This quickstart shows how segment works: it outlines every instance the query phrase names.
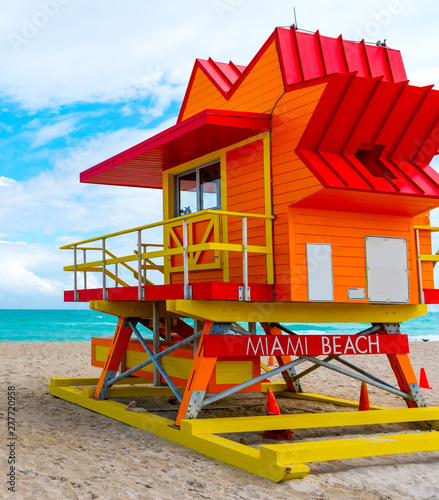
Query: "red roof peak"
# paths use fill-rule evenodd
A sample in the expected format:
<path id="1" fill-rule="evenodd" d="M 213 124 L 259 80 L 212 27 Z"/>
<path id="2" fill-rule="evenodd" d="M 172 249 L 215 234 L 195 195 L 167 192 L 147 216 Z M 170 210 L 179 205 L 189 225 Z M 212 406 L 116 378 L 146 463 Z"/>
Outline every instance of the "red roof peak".
<path id="1" fill-rule="evenodd" d="M 196 61 L 206 74 L 222 93 L 228 93 L 232 87 L 244 71 L 247 66 L 240 66 L 236 65 L 231 61 L 228 63 L 216 62 L 210 57 L 209 60 L 197 59 Z"/>
<path id="2" fill-rule="evenodd" d="M 286 90 L 293 85 L 317 78 L 337 73 L 355 73 L 359 76 L 371 78 L 382 77 L 384 81 L 397 82 L 407 81 L 407 78 L 401 56 L 400 51 L 391 49 L 385 46 L 369 45 L 363 41 L 357 42 L 344 40 L 341 35 L 337 38 L 322 36 L 319 31 L 312 33 L 299 31 L 294 26 L 290 28 L 276 28 L 275 33 Z"/>
<path id="3" fill-rule="evenodd" d="M 391 49 L 381 44 L 380 46 L 367 44 L 363 40 L 359 42 L 344 40 L 341 35 L 337 39 L 321 35 L 319 31 L 313 33 L 303 32 L 294 27 L 288 28 L 276 28 L 248 65 L 244 66 L 238 66 L 231 62 L 227 63 L 215 62 L 211 57 L 207 60 L 197 59 L 192 74 L 180 112 L 178 122 L 182 120 L 197 69 L 201 69 L 225 98 L 229 99 L 251 71 L 270 45 L 275 41 L 279 56 L 279 60 L 286 91 L 292 90 L 298 84 L 335 74 L 354 74 L 368 78 L 381 78 L 385 81 L 392 82 L 406 82 L 407 78 L 401 56 L 400 51 Z"/>

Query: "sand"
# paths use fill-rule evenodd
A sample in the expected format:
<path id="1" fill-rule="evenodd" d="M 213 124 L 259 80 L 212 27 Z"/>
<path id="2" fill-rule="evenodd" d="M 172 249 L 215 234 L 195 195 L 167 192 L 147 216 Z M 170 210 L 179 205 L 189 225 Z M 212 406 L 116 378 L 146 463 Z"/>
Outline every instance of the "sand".
<path id="1" fill-rule="evenodd" d="M 52 499 L 174 499 L 181 498 L 224 499 L 315 499 L 407 499 L 439 499 L 439 452 L 422 453 L 331 462 L 311 465 L 311 472 L 306 478 L 278 484 L 216 461 L 147 432 L 139 430 L 50 396 L 47 385 L 51 377 L 98 376 L 99 370 L 89 365 L 90 347 L 88 343 L 0 343 L 0 413 L 2 444 L 0 455 L 2 479 L 0 489 L 0 498 L 33 499 L 37 498 Z M 423 390 L 427 404 L 439 406 L 439 342 L 411 342 L 411 361 L 417 374 L 424 367 L 433 390 Z M 303 390 L 358 400 L 359 382 L 319 369 L 303 381 Z M 9 385 L 16 387 L 17 421 L 17 469 L 15 494 L 7 491 L 6 404 Z M 393 380 L 386 358 L 378 356 L 358 356 L 354 361 L 383 378 Z M 404 402 L 395 396 L 370 388 L 370 403 L 404 407 Z M 312 409 L 307 402 L 281 400 L 279 407 L 294 410 Z M 311 411 L 318 411 L 323 408 L 318 406 Z M 306 438 L 314 437 L 311 432 Z"/>

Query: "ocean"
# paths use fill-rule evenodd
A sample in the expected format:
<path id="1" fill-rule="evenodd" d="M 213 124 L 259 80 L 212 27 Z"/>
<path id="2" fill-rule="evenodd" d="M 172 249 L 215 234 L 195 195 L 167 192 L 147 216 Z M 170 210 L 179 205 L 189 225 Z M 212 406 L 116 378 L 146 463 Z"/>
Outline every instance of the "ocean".
<path id="1" fill-rule="evenodd" d="M 91 310 L 0 310 L 0 342 L 72 342 L 89 341 L 92 336 L 96 337 L 113 335 L 117 321 L 115 317 Z M 410 339 L 415 341 L 426 340 L 432 340 L 439 341 L 439 312 L 430 312 L 428 315 L 411 320 L 402 324 L 401 329 L 402 333 L 408 334 Z M 286 327 L 300 334 L 354 334 L 370 326 L 370 324 L 291 324 L 283 323 Z M 143 329 L 146 337 L 152 337 Z"/>

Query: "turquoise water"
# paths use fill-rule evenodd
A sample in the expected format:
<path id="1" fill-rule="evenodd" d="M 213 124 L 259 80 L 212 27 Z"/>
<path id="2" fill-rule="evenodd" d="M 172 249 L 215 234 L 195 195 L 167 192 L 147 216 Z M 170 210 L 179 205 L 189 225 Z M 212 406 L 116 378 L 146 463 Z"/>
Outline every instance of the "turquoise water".
<path id="1" fill-rule="evenodd" d="M 92 336 L 108 336 L 114 333 L 118 318 L 90 310 L 0 310 L 0 341 L 7 342 L 66 342 L 89 341 Z"/>
<path id="2" fill-rule="evenodd" d="M 89 341 L 92 336 L 106 336 L 113 335 L 117 321 L 116 317 L 90 310 L 0 310 L 0 342 L 68 342 Z M 419 340 L 426 339 L 439 341 L 439 312 L 430 312 L 428 315 L 408 321 L 401 326 L 402 333 L 408 334 L 411 340 Z M 310 325 L 302 324 L 283 324 L 297 333 L 320 334 L 353 334 L 370 326 L 370 324 L 314 324 Z"/>

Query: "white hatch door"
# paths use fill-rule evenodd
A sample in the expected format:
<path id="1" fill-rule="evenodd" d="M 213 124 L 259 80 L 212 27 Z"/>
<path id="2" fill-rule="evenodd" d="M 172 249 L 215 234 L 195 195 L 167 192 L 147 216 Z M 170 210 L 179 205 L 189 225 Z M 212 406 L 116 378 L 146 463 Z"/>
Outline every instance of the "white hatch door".
<path id="1" fill-rule="evenodd" d="M 407 241 L 403 238 L 366 236 L 365 240 L 366 256 L 367 280 L 367 297 L 369 302 L 386 303 L 409 303 L 409 285 L 408 264 Z"/>

